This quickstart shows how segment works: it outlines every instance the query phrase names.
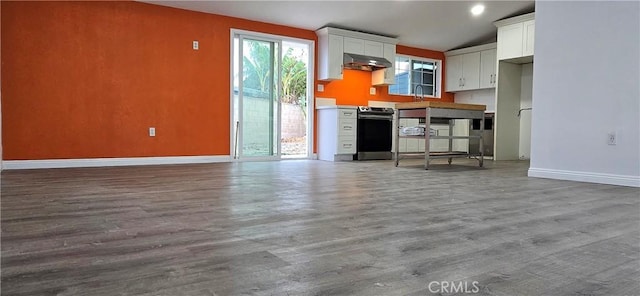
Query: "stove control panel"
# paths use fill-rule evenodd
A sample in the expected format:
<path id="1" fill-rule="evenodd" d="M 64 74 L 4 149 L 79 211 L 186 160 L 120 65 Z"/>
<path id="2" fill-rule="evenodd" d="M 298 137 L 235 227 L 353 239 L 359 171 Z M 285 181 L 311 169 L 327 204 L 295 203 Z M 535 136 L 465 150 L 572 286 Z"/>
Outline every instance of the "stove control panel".
<path id="1" fill-rule="evenodd" d="M 358 112 L 360 113 L 364 113 L 383 114 L 393 114 L 394 112 L 393 108 L 379 107 L 359 106 L 358 108 Z"/>

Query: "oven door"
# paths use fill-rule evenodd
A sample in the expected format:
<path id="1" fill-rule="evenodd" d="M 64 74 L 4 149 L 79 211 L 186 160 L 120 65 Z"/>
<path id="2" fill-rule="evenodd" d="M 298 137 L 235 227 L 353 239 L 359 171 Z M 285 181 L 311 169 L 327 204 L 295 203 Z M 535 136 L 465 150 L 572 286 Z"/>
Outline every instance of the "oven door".
<path id="1" fill-rule="evenodd" d="M 358 118 L 357 137 L 357 142 L 358 160 L 375 159 L 391 159 L 392 135 L 392 119 L 390 116 L 371 115 Z"/>

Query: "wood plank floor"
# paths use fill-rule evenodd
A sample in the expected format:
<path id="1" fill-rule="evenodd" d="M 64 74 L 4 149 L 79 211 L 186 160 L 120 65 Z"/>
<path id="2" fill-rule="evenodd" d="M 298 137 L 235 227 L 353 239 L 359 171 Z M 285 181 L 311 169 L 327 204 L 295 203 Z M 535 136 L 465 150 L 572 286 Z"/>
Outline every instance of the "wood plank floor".
<path id="1" fill-rule="evenodd" d="M 526 177 L 528 162 L 486 162 L 486 168 L 478 168 L 473 160 L 455 160 L 451 167 L 438 160 L 430 171 L 422 170 L 422 161 L 403 161 L 398 169 L 389 161 L 334 163 L 318 161 L 294 161 L 135 167 L 2 171 L 1 206 L 1 295 L 410 295 L 457 294 L 444 291 L 439 282 L 478 283 L 478 295 L 640 295 L 640 189 Z"/>

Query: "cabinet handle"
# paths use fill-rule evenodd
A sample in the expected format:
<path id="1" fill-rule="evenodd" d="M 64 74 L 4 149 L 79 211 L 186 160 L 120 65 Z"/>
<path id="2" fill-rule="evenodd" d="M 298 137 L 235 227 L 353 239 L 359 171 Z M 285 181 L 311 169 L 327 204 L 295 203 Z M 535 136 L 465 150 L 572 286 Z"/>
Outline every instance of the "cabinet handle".
<path id="1" fill-rule="evenodd" d="M 465 86 L 466 82 L 466 78 L 462 78 L 462 86 Z"/>
<path id="2" fill-rule="evenodd" d="M 459 78 L 459 87 L 463 86 L 462 85 L 462 78 Z"/>

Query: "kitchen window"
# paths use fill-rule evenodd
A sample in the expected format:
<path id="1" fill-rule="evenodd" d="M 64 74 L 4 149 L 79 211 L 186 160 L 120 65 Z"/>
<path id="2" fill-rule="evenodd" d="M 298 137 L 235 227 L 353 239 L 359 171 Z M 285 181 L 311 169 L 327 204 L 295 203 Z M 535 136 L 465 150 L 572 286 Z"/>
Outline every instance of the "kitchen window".
<path id="1" fill-rule="evenodd" d="M 432 59 L 397 55 L 395 61 L 395 80 L 396 84 L 389 86 L 389 94 L 398 95 L 414 96 L 418 85 L 421 85 L 425 97 L 436 98 L 440 98 L 440 87 L 441 75 L 440 71 L 441 67 L 441 61 Z M 419 88 L 417 93 L 421 94 Z"/>

